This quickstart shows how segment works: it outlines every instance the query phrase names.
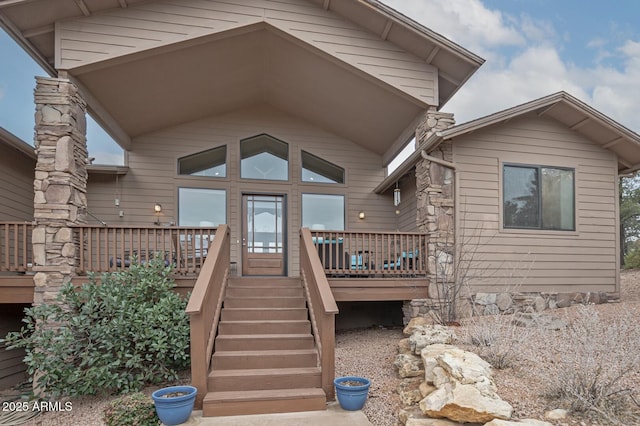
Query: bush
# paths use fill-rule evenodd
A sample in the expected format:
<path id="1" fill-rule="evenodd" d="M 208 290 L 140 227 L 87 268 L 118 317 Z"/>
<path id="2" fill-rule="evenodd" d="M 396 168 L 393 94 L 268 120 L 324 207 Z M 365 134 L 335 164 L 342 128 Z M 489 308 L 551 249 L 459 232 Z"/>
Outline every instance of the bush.
<path id="1" fill-rule="evenodd" d="M 632 249 L 628 251 L 628 252 L 624 257 L 624 265 L 625 269 L 636 269 L 640 268 L 640 249 L 635 244 Z"/>
<path id="2" fill-rule="evenodd" d="M 126 425 L 149 426 L 158 426 L 160 421 L 156 413 L 153 401 L 147 396 L 140 392 L 136 392 L 113 400 L 103 411 L 103 417 L 104 421 L 107 426 L 122 426 Z"/>
<path id="3" fill-rule="evenodd" d="M 594 415 L 608 424 L 637 424 L 640 419 L 637 412 L 633 414 L 637 407 L 629 382 L 624 381 L 640 374 L 640 330 L 637 326 L 637 319 L 630 313 L 622 314 L 612 322 L 603 322 L 593 306 L 578 306 L 578 315 L 560 336 L 561 347 L 552 348 L 559 354 L 555 362 L 549 365 L 547 381 L 550 397 L 561 400 L 574 412 Z"/>
<path id="4" fill-rule="evenodd" d="M 42 305 L 26 309 L 25 326 L 21 331 L 8 334 L 5 342 L 11 347 L 21 347 L 26 349 L 25 362 L 32 377 L 37 374 L 37 387 L 53 395 L 89 395 L 111 393 L 126 393 L 138 390 L 144 385 L 177 379 L 177 370 L 187 369 L 189 362 L 189 322 L 185 310 L 187 302 L 171 290 L 176 285 L 170 277 L 171 268 L 164 266 L 161 257 L 145 265 L 132 264 L 127 270 L 103 274 L 99 285 L 95 276 L 90 276 L 90 281 L 77 290 L 70 283 L 62 289 L 58 296 L 59 305 Z"/>
<path id="5" fill-rule="evenodd" d="M 467 341 L 476 347 L 474 351 L 481 357 L 492 365 L 495 369 L 505 369 L 515 365 L 521 353 L 521 348 L 529 338 L 531 334 L 535 332 L 535 328 L 518 326 L 514 320 L 515 315 L 498 315 L 500 314 L 472 318 L 474 319 L 469 323 L 465 329 Z"/>

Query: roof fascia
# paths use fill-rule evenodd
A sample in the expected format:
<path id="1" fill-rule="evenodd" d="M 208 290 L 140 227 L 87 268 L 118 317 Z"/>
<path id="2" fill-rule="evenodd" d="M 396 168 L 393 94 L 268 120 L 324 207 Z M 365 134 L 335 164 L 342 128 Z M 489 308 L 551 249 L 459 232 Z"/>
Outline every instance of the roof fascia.
<path id="1" fill-rule="evenodd" d="M 20 31 L 4 14 L 0 13 L 0 25 L 15 42 L 51 76 L 57 76 L 57 71 L 41 54 L 28 39 L 24 37 Z M 20 3 L 34 1 L 32 0 L 16 0 L 12 3 Z M 0 4 L 0 9 L 4 7 L 9 5 L 5 3 Z"/>
<path id="2" fill-rule="evenodd" d="M 30 145 L 18 137 L 2 127 L 0 127 L 0 141 L 17 150 L 23 153 L 34 160 L 38 158 L 35 153 L 35 149 Z"/>

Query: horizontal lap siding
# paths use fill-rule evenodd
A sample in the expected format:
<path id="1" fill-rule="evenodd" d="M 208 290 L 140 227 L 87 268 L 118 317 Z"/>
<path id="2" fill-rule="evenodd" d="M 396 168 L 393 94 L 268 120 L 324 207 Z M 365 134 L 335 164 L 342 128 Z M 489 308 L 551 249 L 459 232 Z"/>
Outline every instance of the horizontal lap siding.
<path id="1" fill-rule="evenodd" d="M 122 9 L 116 9 L 86 17 L 59 22 L 56 29 L 57 46 L 56 63 L 58 69 L 70 69 L 146 50 L 250 25 L 263 21 L 322 52 L 375 77 L 408 94 L 430 105 L 436 105 L 437 95 L 436 90 L 437 70 L 422 60 L 363 28 L 315 5 L 304 0 L 285 2 L 265 0 L 234 0 L 223 2 L 204 0 L 150 2 Z"/>
<path id="2" fill-rule="evenodd" d="M 33 188 L 35 160 L 1 143 L 0 148 L 0 219 L 6 221 L 33 221 L 33 214 L 34 190 Z"/>
<path id="3" fill-rule="evenodd" d="M 477 251 L 472 265 L 463 267 L 475 289 L 489 289 L 496 286 L 516 287 L 523 291 L 569 292 L 576 291 L 617 291 L 618 260 L 616 191 L 617 179 L 617 160 L 611 152 L 601 148 L 554 121 L 543 117 L 526 116 L 507 123 L 493 126 L 454 140 L 454 160 L 458 167 L 458 191 L 459 239 L 466 247 L 463 252 Z M 560 232 L 513 230 L 503 230 L 501 224 L 501 162 L 506 163 L 572 167 L 576 169 L 576 232 Z"/>
<path id="4" fill-rule="evenodd" d="M 163 205 L 162 223 L 178 219 L 177 194 L 179 187 L 196 187 L 227 190 L 227 221 L 231 225 L 232 257 L 239 262 L 241 231 L 241 194 L 250 192 L 283 193 L 287 195 L 288 229 L 290 248 L 288 259 L 290 275 L 298 275 L 298 238 L 301 221 L 300 193 L 312 193 L 345 195 L 347 230 L 377 230 L 392 231 L 396 229 L 395 211 L 390 195 L 378 195 L 373 192 L 374 187 L 385 177 L 381 157 L 348 141 L 266 106 L 249 108 L 232 113 L 179 126 L 135 139 L 129 157 L 130 170 L 126 176 L 118 177 L 91 175 L 88 190 L 89 208 L 97 216 L 111 224 L 151 225 L 155 219 L 152 206 L 157 202 Z M 245 180 L 239 180 L 239 140 L 264 133 L 289 143 L 289 182 Z M 227 144 L 227 179 L 176 176 L 177 158 Z M 302 149 L 346 169 L 346 185 L 301 183 L 300 158 Z M 366 220 L 358 220 L 360 210 L 366 213 Z M 114 198 L 120 198 L 120 207 L 114 206 Z M 118 210 L 124 211 L 124 218 L 118 218 Z"/>

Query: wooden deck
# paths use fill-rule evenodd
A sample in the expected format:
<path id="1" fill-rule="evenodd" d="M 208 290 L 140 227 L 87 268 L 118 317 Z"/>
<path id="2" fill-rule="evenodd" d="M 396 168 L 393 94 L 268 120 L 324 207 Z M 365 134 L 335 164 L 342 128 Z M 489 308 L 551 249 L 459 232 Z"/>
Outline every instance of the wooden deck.
<path id="1" fill-rule="evenodd" d="M 426 277 L 426 235 L 415 233 L 397 233 L 330 231 L 311 231 L 312 242 L 336 301 L 387 301 L 426 298 L 428 293 L 428 281 Z M 98 273 L 121 270 L 128 267 L 134 260 L 143 263 L 160 253 L 167 265 L 172 264 L 178 292 L 184 296 L 193 289 L 206 255 L 208 246 L 214 240 L 216 228 L 152 227 L 121 226 L 117 227 L 80 226 L 75 228 L 78 240 L 84 242 L 78 258 L 77 275 L 73 281 L 77 286 L 88 281 L 88 272 Z M 33 224 L 22 222 L 0 222 L 0 303 L 32 303 L 34 295 L 31 240 Z"/>

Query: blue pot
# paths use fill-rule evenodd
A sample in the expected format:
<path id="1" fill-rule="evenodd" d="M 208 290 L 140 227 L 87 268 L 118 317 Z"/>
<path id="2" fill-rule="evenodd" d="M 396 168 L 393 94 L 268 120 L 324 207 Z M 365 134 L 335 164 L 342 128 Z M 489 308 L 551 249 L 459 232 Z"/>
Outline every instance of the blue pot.
<path id="1" fill-rule="evenodd" d="M 193 409 L 197 391 L 196 387 L 190 386 L 171 386 L 154 391 L 152 396 L 159 419 L 167 426 L 175 426 L 186 422 L 189 418 Z M 175 397 L 163 397 L 163 395 L 175 392 L 186 392 L 189 394 Z"/>
<path id="2" fill-rule="evenodd" d="M 347 376 L 334 379 L 334 383 L 336 391 L 336 395 L 341 407 L 346 410 L 352 411 L 361 410 L 365 404 L 371 382 L 365 378 L 354 376 Z M 357 382 L 362 383 L 362 385 L 354 386 L 345 385 L 344 382 Z"/>

